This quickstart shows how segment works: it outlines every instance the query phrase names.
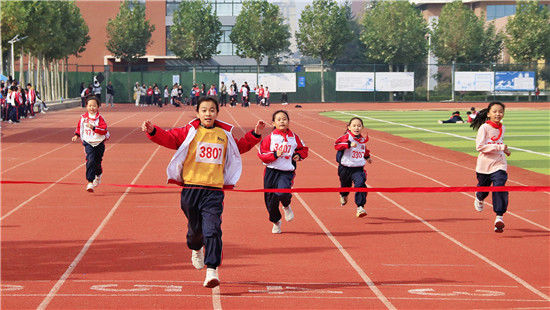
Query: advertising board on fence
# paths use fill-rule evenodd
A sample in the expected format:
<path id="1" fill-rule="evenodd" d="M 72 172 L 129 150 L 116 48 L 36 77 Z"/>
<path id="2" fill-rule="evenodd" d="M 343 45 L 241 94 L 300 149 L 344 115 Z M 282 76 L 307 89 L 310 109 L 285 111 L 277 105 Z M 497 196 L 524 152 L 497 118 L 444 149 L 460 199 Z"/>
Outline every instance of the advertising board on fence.
<path id="1" fill-rule="evenodd" d="M 376 91 L 414 91 L 414 72 L 376 72 Z"/>
<path id="2" fill-rule="evenodd" d="M 374 91 L 374 72 L 336 72 L 336 91 L 362 92 Z"/>
<path id="3" fill-rule="evenodd" d="M 494 91 L 494 72 L 468 72 L 456 71 L 455 74 L 455 82 L 454 80 L 455 87 L 455 91 Z"/>
<path id="4" fill-rule="evenodd" d="M 535 91 L 535 72 L 531 71 L 504 71 L 502 72 L 495 72 L 495 91 Z"/>
<path id="5" fill-rule="evenodd" d="M 271 93 L 280 92 L 296 92 L 296 73 L 260 73 L 258 77 L 258 83 L 261 85 L 268 86 Z M 246 81 L 252 90 L 256 85 L 256 73 L 219 73 L 219 86 L 223 80 L 225 85 L 230 85 L 233 80 L 235 81 L 239 91 L 244 82 Z"/>

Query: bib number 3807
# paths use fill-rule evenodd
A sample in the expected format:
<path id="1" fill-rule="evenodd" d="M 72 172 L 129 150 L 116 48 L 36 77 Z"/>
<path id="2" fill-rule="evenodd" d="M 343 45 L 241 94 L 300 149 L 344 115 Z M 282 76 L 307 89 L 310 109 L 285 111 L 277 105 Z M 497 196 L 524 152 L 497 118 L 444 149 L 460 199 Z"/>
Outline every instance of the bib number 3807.
<path id="1" fill-rule="evenodd" d="M 222 164 L 222 159 L 223 155 L 224 145 L 220 144 L 200 142 L 197 147 L 196 156 L 196 162 L 209 163 L 218 164 Z"/>

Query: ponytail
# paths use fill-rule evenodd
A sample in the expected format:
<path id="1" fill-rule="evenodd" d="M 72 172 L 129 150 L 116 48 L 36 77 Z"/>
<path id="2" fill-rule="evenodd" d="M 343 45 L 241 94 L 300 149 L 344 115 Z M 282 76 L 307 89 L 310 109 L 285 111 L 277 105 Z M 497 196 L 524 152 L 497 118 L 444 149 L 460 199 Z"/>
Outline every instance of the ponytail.
<path id="1" fill-rule="evenodd" d="M 489 111 L 493 105 L 498 105 L 502 106 L 503 109 L 505 109 L 505 105 L 498 101 L 494 101 L 490 103 L 489 103 L 488 107 L 479 111 L 474 119 L 470 125 L 471 128 L 476 131 L 487 121 L 488 116 L 487 116 Z"/>

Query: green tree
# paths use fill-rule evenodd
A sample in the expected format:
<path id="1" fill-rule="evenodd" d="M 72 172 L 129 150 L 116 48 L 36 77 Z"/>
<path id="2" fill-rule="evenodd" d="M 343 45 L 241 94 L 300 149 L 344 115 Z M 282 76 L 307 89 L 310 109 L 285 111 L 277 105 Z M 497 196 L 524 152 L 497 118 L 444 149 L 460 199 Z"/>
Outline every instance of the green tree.
<path id="1" fill-rule="evenodd" d="M 283 52 L 287 52 L 290 45 L 289 39 L 291 35 L 289 30 L 289 26 L 284 24 L 284 20 L 278 6 L 270 3 L 266 0 L 249 0 L 243 2 L 241 11 L 237 17 L 235 24 L 230 35 L 230 39 L 236 46 L 237 55 L 244 58 L 251 58 L 255 60 L 257 65 L 257 75 L 256 82 L 258 85 L 258 77 L 260 69 L 260 64 L 264 57 L 276 57 L 276 55 Z"/>
<path id="2" fill-rule="evenodd" d="M 457 0 L 444 6 L 441 12 L 438 22 L 434 25 L 432 39 L 432 45 L 434 53 L 442 63 L 450 63 L 454 61 L 461 63 L 467 63 L 479 60 L 481 53 L 481 46 L 480 42 L 483 42 L 484 36 L 483 22 L 475 15 L 473 11 L 466 7 L 460 0 Z"/>
<path id="3" fill-rule="evenodd" d="M 507 37 L 506 40 L 506 46 L 511 56 L 518 62 L 522 62 L 526 63 L 535 62 L 543 58 L 548 59 L 550 55 L 550 20 L 548 8 L 539 6 L 538 1 L 518 1 L 516 8 L 516 14 L 509 19 L 506 28 Z"/>
<path id="4" fill-rule="evenodd" d="M 217 54 L 217 48 L 222 34 L 221 27 L 221 23 L 213 12 L 211 4 L 201 0 L 182 1 L 174 13 L 173 20 L 174 24 L 170 29 L 170 38 L 168 42 L 168 47 L 178 57 L 193 63 L 193 84 L 196 80 L 196 63 L 202 61 L 210 59 L 212 55 Z"/>
<path id="5" fill-rule="evenodd" d="M 343 51 L 336 59 L 334 62 L 336 64 L 364 64 L 367 60 L 365 57 L 366 52 L 366 48 L 362 41 L 360 40 L 360 36 L 362 27 L 353 15 L 352 11 L 350 6 L 346 6 L 346 8 L 351 34 L 351 40 L 345 44 Z"/>
<path id="6" fill-rule="evenodd" d="M 126 0 L 121 3 L 119 11 L 117 15 L 114 19 L 109 19 L 106 27 L 108 39 L 106 46 L 109 51 L 116 57 L 128 62 L 128 72 L 130 72 L 132 63 L 135 63 L 140 57 L 145 55 L 147 47 L 151 42 L 152 33 L 155 29 L 155 26 L 150 24 L 145 17 L 145 7 L 134 0 Z M 130 82 L 128 73 L 127 87 L 130 89 Z M 130 92 L 128 95 L 130 101 Z"/>
<path id="7" fill-rule="evenodd" d="M 501 58 L 501 53 L 503 49 L 505 35 L 501 32 L 497 32 L 494 23 L 490 23 L 485 27 L 484 32 L 483 41 L 481 42 L 479 60 L 476 62 L 495 63 Z"/>
<path id="8" fill-rule="evenodd" d="M 331 63 L 341 54 L 346 43 L 350 41 L 352 33 L 350 28 L 347 5 L 339 5 L 335 0 L 315 0 L 312 5 L 307 5 L 301 14 L 299 21 L 299 31 L 296 32 L 296 38 L 298 47 L 302 54 L 320 59 L 321 63 L 321 101 L 325 103 L 324 84 L 324 67 L 327 62 Z"/>
<path id="9" fill-rule="evenodd" d="M 366 57 L 370 60 L 387 64 L 408 64 L 422 62 L 425 60 L 428 48 L 427 44 L 426 35 L 428 32 L 428 27 L 419 10 L 414 7 L 411 3 L 404 1 L 389 1 L 379 3 L 370 10 L 366 10 L 361 22 L 363 29 L 360 38 L 363 43 L 366 47 Z"/>

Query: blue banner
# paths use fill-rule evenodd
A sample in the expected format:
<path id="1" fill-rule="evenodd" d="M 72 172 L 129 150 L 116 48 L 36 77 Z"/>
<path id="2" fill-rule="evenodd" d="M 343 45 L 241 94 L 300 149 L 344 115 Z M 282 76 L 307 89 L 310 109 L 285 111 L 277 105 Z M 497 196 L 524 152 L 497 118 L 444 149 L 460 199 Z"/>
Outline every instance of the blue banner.
<path id="1" fill-rule="evenodd" d="M 503 72 L 495 72 L 495 91 L 535 91 L 535 72 L 531 71 L 505 71 Z"/>
<path id="2" fill-rule="evenodd" d="M 298 87 L 306 87 L 306 83 L 305 76 L 299 76 L 298 79 Z"/>

